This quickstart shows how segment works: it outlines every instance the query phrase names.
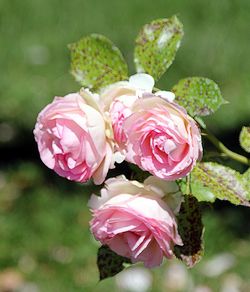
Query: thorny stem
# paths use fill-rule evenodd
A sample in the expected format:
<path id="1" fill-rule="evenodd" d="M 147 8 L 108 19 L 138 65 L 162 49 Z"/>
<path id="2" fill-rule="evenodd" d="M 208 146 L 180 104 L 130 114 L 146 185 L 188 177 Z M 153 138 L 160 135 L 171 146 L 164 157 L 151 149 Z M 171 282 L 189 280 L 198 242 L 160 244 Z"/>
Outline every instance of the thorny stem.
<path id="1" fill-rule="evenodd" d="M 205 130 L 204 128 L 205 133 L 205 137 L 207 137 L 213 145 L 217 148 L 227 156 L 237 161 L 246 165 L 250 166 L 250 159 L 244 156 L 234 152 L 229 149 L 219 140 L 206 128 Z"/>

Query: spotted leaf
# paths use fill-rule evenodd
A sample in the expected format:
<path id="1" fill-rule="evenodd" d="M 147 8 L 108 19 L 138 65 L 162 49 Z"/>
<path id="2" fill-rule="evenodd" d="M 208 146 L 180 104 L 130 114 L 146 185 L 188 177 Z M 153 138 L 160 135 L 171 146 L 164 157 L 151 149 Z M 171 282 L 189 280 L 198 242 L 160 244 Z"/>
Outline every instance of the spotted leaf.
<path id="1" fill-rule="evenodd" d="M 99 271 L 99 276 L 100 280 L 107 279 L 105 278 L 111 277 L 122 271 L 125 267 L 126 264 L 130 264 L 131 263 L 130 259 L 123 257 L 118 255 L 109 248 L 108 246 L 104 245 L 99 248 L 97 256 L 97 264 Z"/>
<path id="2" fill-rule="evenodd" d="M 203 246 L 202 242 L 203 226 L 201 217 L 201 213 L 198 202 L 196 198 L 190 195 L 186 195 L 183 203 L 182 203 L 178 217 L 178 230 L 183 242 L 183 246 L 177 246 L 176 244 L 174 251 L 176 256 L 180 259 L 185 262 L 188 267 L 192 267 L 199 262 L 203 254 Z"/>
<path id="3" fill-rule="evenodd" d="M 250 153 L 250 127 L 242 127 L 242 128 L 239 139 L 240 140 L 240 144 L 243 149 L 247 152 Z"/>
<path id="4" fill-rule="evenodd" d="M 168 19 L 161 19 L 155 20 L 150 23 L 143 26 L 136 39 L 136 43 L 134 55 L 134 60 L 136 67 L 137 73 L 147 73 L 154 77 L 156 81 L 160 78 L 169 67 L 172 63 L 174 59 L 184 33 L 183 32 L 183 25 L 176 16 L 174 16 Z"/>
<path id="5" fill-rule="evenodd" d="M 71 73 L 80 84 L 93 90 L 96 91 L 103 87 L 118 81 L 124 80 L 128 78 L 128 70 L 127 65 L 120 51 L 110 40 L 105 37 L 101 35 L 95 34 L 90 35 L 81 39 L 77 42 L 69 45 L 69 47 L 71 54 Z"/>
<path id="6" fill-rule="evenodd" d="M 188 112 L 192 116 L 206 116 L 211 114 L 217 110 L 221 105 L 226 103 L 222 96 L 219 88 L 217 84 L 213 81 L 207 78 L 201 77 L 191 77 L 180 80 L 172 89 L 176 96 L 175 101 L 184 107 Z"/>
<path id="7" fill-rule="evenodd" d="M 248 180 L 243 177 L 240 173 L 230 168 L 217 163 L 211 162 L 198 163 L 191 174 L 191 188 L 192 194 L 200 200 L 210 201 L 214 201 L 214 199 L 227 200 L 233 204 L 238 205 L 250 206 L 249 199 L 249 192 L 250 192 Z"/>

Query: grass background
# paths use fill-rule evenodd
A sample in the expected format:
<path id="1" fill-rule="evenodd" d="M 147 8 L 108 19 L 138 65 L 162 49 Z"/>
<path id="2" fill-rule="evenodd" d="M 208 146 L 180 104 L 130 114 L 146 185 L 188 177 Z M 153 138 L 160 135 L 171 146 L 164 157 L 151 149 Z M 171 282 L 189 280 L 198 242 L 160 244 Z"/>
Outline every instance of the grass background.
<path id="1" fill-rule="evenodd" d="M 226 144 L 234 149 L 238 148 L 238 135 L 242 125 L 250 124 L 250 60 L 249 56 L 250 40 L 249 30 L 250 4 L 248 0 L 175 1 L 163 0 L 150 1 L 146 0 L 121 1 L 79 0 L 0 0 L 0 207 L 0 292 L 7 275 L 11 275 L 13 284 L 18 278 L 24 291 L 100 291 L 117 290 L 116 282 L 112 279 L 97 284 L 98 277 L 95 265 L 95 253 L 97 248 L 88 231 L 88 223 L 90 216 L 86 204 L 92 186 L 81 186 L 61 179 L 44 167 L 39 159 L 32 133 L 38 112 L 57 95 L 61 96 L 79 89 L 78 85 L 69 74 L 70 63 L 67 45 L 90 33 L 100 33 L 106 35 L 120 48 L 129 64 L 130 74 L 134 74 L 133 59 L 134 40 L 141 26 L 151 20 L 176 14 L 184 24 L 185 36 L 175 61 L 156 87 L 168 90 L 180 79 L 189 76 L 204 76 L 215 80 L 219 85 L 224 96 L 230 103 L 206 119 L 212 130 L 225 140 Z M 229 204 L 216 204 L 215 209 L 204 209 L 206 252 L 204 260 L 188 273 L 195 286 L 206 285 L 214 291 L 221 291 L 227 275 L 235 277 L 240 281 L 240 291 L 249 291 L 250 250 L 249 223 L 249 211 L 239 207 L 232 208 Z M 221 252 L 228 252 L 236 258 L 236 262 L 231 269 L 217 277 L 211 278 L 201 273 L 202 265 Z M 168 262 L 163 268 L 154 270 L 152 291 L 166 291 L 165 272 L 169 267 Z"/>

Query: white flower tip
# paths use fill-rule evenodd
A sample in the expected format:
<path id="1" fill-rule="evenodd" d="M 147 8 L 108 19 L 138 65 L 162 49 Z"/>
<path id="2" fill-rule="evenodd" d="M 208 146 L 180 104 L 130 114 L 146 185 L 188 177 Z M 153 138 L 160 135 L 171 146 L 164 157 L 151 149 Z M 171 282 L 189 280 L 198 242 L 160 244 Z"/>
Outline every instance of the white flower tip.
<path id="1" fill-rule="evenodd" d="M 173 102 L 175 98 L 175 94 L 173 92 L 169 91 L 159 91 L 155 93 L 155 95 L 160 97 L 168 101 L 169 102 Z"/>
<path id="2" fill-rule="evenodd" d="M 118 163 L 122 163 L 125 159 L 125 155 L 120 152 L 115 152 L 114 155 L 114 162 Z"/>
<path id="3" fill-rule="evenodd" d="M 151 75 L 144 73 L 137 73 L 137 74 L 130 76 L 129 81 L 130 86 L 134 87 L 140 90 L 142 90 L 148 92 L 152 92 L 153 88 L 155 83 L 153 78 Z"/>

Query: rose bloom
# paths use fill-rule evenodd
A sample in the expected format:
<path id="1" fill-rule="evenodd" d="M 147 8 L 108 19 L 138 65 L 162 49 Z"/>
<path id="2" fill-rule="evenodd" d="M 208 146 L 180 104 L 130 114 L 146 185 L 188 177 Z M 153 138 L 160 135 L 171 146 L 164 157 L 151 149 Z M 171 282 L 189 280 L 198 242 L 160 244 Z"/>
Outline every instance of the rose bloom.
<path id="1" fill-rule="evenodd" d="M 124 119 L 132 113 L 130 109 L 134 102 L 138 99 L 138 95 L 136 85 L 128 81 L 122 81 L 113 84 L 107 87 L 102 91 L 100 99 L 102 102 L 103 111 L 109 113 L 110 115 L 114 136 L 114 138 L 117 144 L 117 149 L 122 150 L 127 137 L 124 135 L 122 127 Z"/>
<path id="2" fill-rule="evenodd" d="M 109 169 L 113 165 L 112 156 L 113 154 L 112 145 L 106 135 L 108 131 L 104 117 L 98 109 L 94 96 L 87 90 L 82 90 L 81 95 L 77 93 L 68 94 L 64 97 L 55 97 L 54 101 L 43 109 L 38 116 L 34 131 L 35 139 L 37 143 L 41 159 L 47 167 L 53 170 L 62 177 L 79 182 L 85 182 L 93 177 L 95 183 L 99 184 L 103 182 Z"/>
<path id="3" fill-rule="evenodd" d="M 118 150 L 123 150 L 127 139 L 126 135 L 123 129 L 123 124 L 126 118 L 132 114 L 132 107 L 135 101 L 142 97 L 145 92 L 152 92 L 154 85 L 154 81 L 153 77 L 147 74 L 143 73 L 137 73 L 139 74 L 132 75 L 129 79 L 129 81 L 123 81 L 115 83 L 107 87 L 103 90 L 101 94 L 100 99 L 103 104 L 103 111 L 108 112 L 110 116 L 113 129 L 115 142 L 118 144 Z M 166 91 L 161 91 L 162 95 L 166 96 L 168 98 L 174 94 Z"/>
<path id="4" fill-rule="evenodd" d="M 103 245 L 107 245 L 115 252 L 119 255 L 130 258 L 133 263 L 142 261 L 146 267 L 152 268 L 160 265 L 164 257 L 172 258 L 174 244 L 182 245 L 182 241 L 177 230 L 177 224 L 174 212 L 178 212 L 182 197 L 175 182 L 166 182 L 154 177 L 150 177 L 142 184 L 136 181 L 129 181 L 123 176 L 108 179 L 105 186 L 101 191 L 101 197 L 94 195 L 90 198 L 89 205 L 91 209 L 93 217 L 90 223 L 91 230 L 96 240 L 100 241 Z"/>
<path id="5" fill-rule="evenodd" d="M 196 123 L 186 112 L 183 108 L 176 104 L 168 101 L 156 95 L 145 93 L 142 98 L 138 99 L 131 108 L 132 114 L 123 121 L 123 130 L 126 136 L 126 160 L 136 164 L 142 169 L 147 171 L 156 176 L 165 180 L 175 180 L 186 176 L 193 168 L 197 160 L 201 159 L 202 153 L 201 134 Z"/>
<path id="6" fill-rule="evenodd" d="M 153 94 L 154 80 L 150 75 L 141 73 L 130 76 L 129 81 L 119 82 L 112 85 L 105 89 L 101 95 L 101 99 L 104 104 L 104 110 L 109 112 L 114 134 L 114 139 L 116 143 L 116 150 L 120 152 L 127 161 L 137 164 L 141 168 L 160 178 L 167 180 L 174 180 L 186 176 L 193 168 L 197 160 L 201 158 L 202 154 L 201 135 L 196 123 L 186 112 L 183 108 L 173 102 L 175 97 L 173 92 L 165 91 L 159 91 Z"/>

